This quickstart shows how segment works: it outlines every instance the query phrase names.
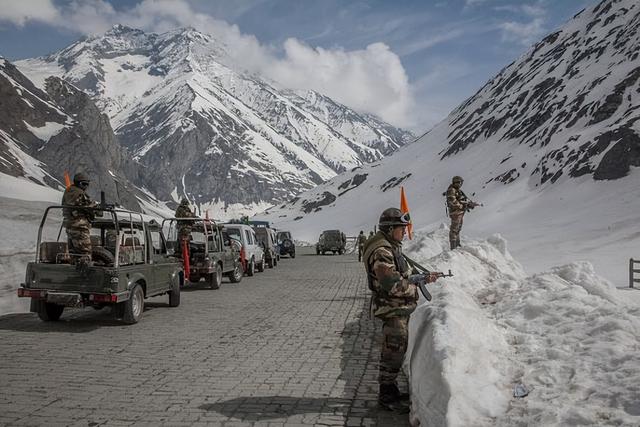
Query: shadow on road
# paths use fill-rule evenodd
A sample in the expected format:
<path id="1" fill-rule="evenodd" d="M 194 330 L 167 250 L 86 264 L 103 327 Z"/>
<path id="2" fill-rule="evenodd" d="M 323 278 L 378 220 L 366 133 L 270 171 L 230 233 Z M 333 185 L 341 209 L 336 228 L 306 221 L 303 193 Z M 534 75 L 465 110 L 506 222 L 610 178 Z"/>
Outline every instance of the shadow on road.
<path id="1" fill-rule="evenodd" d="M 207 411 L 213 411 L 229 417 L 240 419 L 244 421 L 257 420 L 269 420 L 294 415 L 313 413 L 334 413 L 342 408 L 346 409 L 349 405 L 349 402 L 342 399 L 330 398 L 316 398 L 281 396 L 259 396 L 254 397 L 239 397 L 224 401 L 206 404 L 201 405 L 199 408 Z"/>
<path id="2" fill-rule="evenodd" d="M 41 320 L 36 313 L 23 313 L 11 314 L 0 316 L 0 330 L 6 330 L 20 332 L 28 332 L 45 333 L 54 332 L 77 333 L 87 333 L 103 327 L 130 327 L 130 326 L 115 318 L 113 313 L 109 307 L 105 307 L 97 310 L 91 308 L 77 309 L 66 309 L 59 321 L 54 321 L 46 322 Z M 144 313 L 148 312 L 160 307 L 168 307 L 168 303 L 160 302 L 149 302 L 145 301 Z"/>

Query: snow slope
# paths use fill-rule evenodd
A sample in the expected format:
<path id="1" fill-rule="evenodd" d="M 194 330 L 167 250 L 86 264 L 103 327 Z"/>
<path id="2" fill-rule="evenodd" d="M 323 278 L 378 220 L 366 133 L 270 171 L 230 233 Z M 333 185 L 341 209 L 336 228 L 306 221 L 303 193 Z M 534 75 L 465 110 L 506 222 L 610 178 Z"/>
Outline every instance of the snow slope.
<path id="1" fill-rule="evenodd" d="M 579 14 L 562 28 L 544 39 L 507 67 L 421 139 L 378 162 L 356 168 L 257 216 L 293 233 L 296 238 L 314 242 L 323 229 L 341 228 L 350 235 L 373 228 L 381 211 L 386 207 L 399 205 L 399 188 L 404 185 L 415 226 L 435 228 L 447 219 L 443 194 L 455 174 L 466 179 L 463 189 L 469 197 L 485 204 L 465 216 L 464 237 L 500 233 L 511 242 L 512 251 L 530 272 L 545 270 L 559 262 L 566 263 L 581 260 L 591 261 L 599 272 L 620 286 L 625 286 L 629 257 L 640 258 L 640 234 L 636 226 L 640 223 L 640 84 L 640 4 L 634 0 L 605 1 Z"/>
<path id="2" fill-rule="evenodd" d="M 620 290 L 598 275 L 588 262 L 576 262 L 555 267 L 529 277 L 518 262 L 511 257 L 505 240 L 497 234 L 482 241 L 472 240 L 456 251 L 441 250 L 448 244 L 448 230 L 444 226 L 434 231 L 420 231 L 406 249 L 410 256 L 427 267 L 442 271 L 453 270 L 454 278 L 441 279 L 430 287 L 434 298 L 431 303 L 423 302 L 410 318 L 410 346 L 406 363 L 412 375 L 413 419 L 421 420 L 421 425 L 474 426 L 495 426 L 640 425 L 640 352 L 640 290 Z M 513 389 L 523 383 L 531 393 L 526 398 L 513 398 Z"/>

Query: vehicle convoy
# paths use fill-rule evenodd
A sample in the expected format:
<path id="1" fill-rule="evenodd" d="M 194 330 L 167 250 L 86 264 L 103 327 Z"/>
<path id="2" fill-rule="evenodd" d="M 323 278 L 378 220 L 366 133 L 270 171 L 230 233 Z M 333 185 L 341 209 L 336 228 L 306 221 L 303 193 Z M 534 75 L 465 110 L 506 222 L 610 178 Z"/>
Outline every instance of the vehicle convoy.
<path id="1" fill-rule="evenodd" d="M 186 279 L 190 283 L 196 283 L 203 279 L 211 289 L 218 289 L 221 285 L 223 276 L 228 276 L 232 283 L 240 282 L 243 275 L 240 253 L 231 243 L 230 237 L 223 235 L 223 226 L 215 223 L 214 220 L 197 218 L 168 218 L 163 221 L 162 228 L 167 231 L 167 235 L 171 238 L 171 247 L 175 249 L 169 252 L 183 261 Z M 179 244 L 178 237 L 180 227 L 187 224 L 190 230 L 188 244 L 184 248 Z M 187 252 L 186 261 L 183 251 Z"/>
<path id="2" fill-rule="evenodd" d="M 279 231 L 276 236 L 276 240 L 278 244 L 280 252 L 280 256 L 287 255 L 294 259 L 296 254 L 296 249 L 295 244 L 293 240 L 289 231 Z"/>
<path id="3" fill-rule="evenodd" d="M 79 263 L 77 254 L 69 253 L 67 239 L 62 226 L 62 206 L 50 206 L 45 211 L 38 230 L 35 261 L 27 263 L 25 282 L 18 288 L 18 296 L 31 298 L 31 311 L 36 312 L 43 321 L 57 321 L 66 307 L 79 307 L 92 306 L 97 309 L 112 305 L 116 317 L 130 324 L 138 322 L 143 314 L 145 298 L 168 294 L 170 307 L 177 307 L 180 303 L 180 288 L 184 279 L 182 264 L 168 254 L 167 245 L 160 224 L 154 220 L 146 221 L 141 214 L 116 208 L 83 208 L 94 210 L 98 216 L 91 223 L 92 262 L 85 264 Z"/>
<path id="4" fill-rule="evenodd" d="M 333 255 L 337 253 L 341 255 L 345 252 L 346 248 L 346 235 L 342 232 L 338 230 L 326 230 L 322 232 L 316 245 L 316 254 L 324 254 L 327 252 L 333 252 Z"/>
<path id="5" fill-rule="evenodd" d="M 223 225 L 230 238 L 234 239 L 241 243 L 242 247 L 241 254 L 241 258 L 245 267 L 245 273 L 249 276 L 253 276 L 256 270 L 260 272 L 263 272 L 265 268 L 265 253 L 260 243 L 257 239 L 256 235 L 252 227 L 246 224 L 229 223 Z"/>
<path id="6" fill-rule="evenodd" d="M 274 268 L 278 263 L 280 256 L 279 246 L 276 241 L 276 233 L 274 229 L 270 228 L 268 222 L 260 222 L 254 221 L 252 224 L 256 237 L 263 248 L 265 256 L 265 262 L 269 268 Z"/>

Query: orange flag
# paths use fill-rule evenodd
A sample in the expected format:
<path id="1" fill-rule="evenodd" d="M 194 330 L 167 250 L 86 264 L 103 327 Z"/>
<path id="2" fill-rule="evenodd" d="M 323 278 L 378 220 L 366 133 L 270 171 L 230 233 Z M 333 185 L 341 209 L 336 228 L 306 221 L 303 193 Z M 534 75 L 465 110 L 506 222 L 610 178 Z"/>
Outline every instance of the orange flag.
<path id="1" fill-rule="evenodd" d="M 401 212 L 406 213 L 410 212 L 409 211 L 408 203 L 407 202 L 405 193 L 404 188 L 405 187 L 401 186 L 401 195 L 400 208 Z M 412 223 L 411 220 L 407 228 L 408 236 L 411 241 L 412 237 Z"/>
<path id="2" fill-rule="evenodd" d="M 67 189 L 70 188 L 71 184 L 71 181 L 69 175 L 67 171 L 65 171 L 64 174 L 65 185 Z"/>

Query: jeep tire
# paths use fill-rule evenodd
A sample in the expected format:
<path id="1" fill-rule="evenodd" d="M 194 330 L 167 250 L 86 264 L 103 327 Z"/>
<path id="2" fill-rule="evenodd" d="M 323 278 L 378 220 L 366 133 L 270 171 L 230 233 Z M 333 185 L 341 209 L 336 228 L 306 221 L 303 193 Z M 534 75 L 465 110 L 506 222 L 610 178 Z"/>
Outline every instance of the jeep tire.
<path id="1" fill-rule="evenodd" d="M 243 275 L 241 263 L 237 263 L 233 271 L 229 274 L 229 278 L 232 283 L 239 283 L 242 279 Z"/>
<path id="2" fill-rule="evenodd" d="M 256 260 L 252 257 L 247 267 L 247 275 L 250 276 L 254 276 L 256 268 L 255 261 Z"/>
<path id="3" fill-rule="evenodd" d="M 40 319 L 44 321 L 58 321 L 63 313 L 65 307 L 61 305 L 45 302 L 47 301 L 38 301 L 37 312 Z"/>
<path id="4" fill-rule="evenodd" d="M 178 282 L 173 285 L 172 289 L 168 292 L 169 296 L 169 306 L 172 307 L 178 307 L 180 304 L 180 283 Z"/>
<path id="5" fill-rule="evenodd" d="M 222 270 L 220 266 L 220 264 L 216 263 L 215 265 L 214 272 L 209 274 L 208 276 L 208 280 L 207 280 L 211 289 L 219 289 L 221 284 L 222 278 Z"/>
<path id="6" fill-rule="evenodd" d="M 122 319 L 125 324 L 134 324 L 138 322 L 142 316 L 144 309 L 144 291 L 142 287 L 139 283 L 135 283 L 130 292 L 130 296 L 128 300 L 117 304 L 116 311 L 116 315 Z"/>

